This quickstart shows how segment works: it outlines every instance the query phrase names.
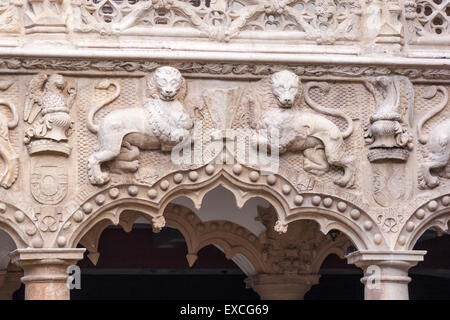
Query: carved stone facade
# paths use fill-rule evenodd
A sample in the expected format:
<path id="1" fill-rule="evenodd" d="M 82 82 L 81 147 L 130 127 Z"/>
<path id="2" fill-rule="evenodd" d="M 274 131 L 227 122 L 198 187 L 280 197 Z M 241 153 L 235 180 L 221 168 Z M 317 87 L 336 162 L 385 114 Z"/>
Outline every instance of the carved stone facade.
<path id="1" fill-rule="evenodd" d="M 450 107 L 447 99 L 450 81 L 450 3 L 446 0 L 415 1 L 305 0 L 186 1 L 172 0 L 75 0 L 8 0 L 0 3 L 0 126 L 1 130 L 0 225 L 17 244 L 11 259 L 23 269 L 28 299 L 67 298 L 65 268 L 83 257 L 79 243 L 89 251 L 89 257 L 95 264 L 99 257 L 98 242 L 101 232 L 112 223 L 130 229 L 138 216 L 147 217 L 156 233 L 168 224 L 177 228 L 186 238 L 189 265 L 196 262 L 198 250 L 211 243 L 221 247 L 229 259 L 248 261 L 247 284 L 263 298 L 301 298 L 318 279 L 321 262 L 332 252 L 343 258 L 351 245 L 357 250 L 347 258 L 361 268 L 368 274 L 371 265 L 380 265 L 382 286 L 375 292 L 366 287 L 366 299 L 408 299 L 407 270 L 423 258 L 426 252 L 413 250 L 418 239 L 429 228 L 448 231 L 450 218 Z M 239 207 L 255 196 L 269 201 L 271 208 L 259 208 L 258 221 L 266 230 L 259 235 L 223 216 L 220 220 L 202 221 L 194 212 L 170 202 L 184 195 L 200 209 L 204 195 L 220 185 L 232 192 Z M 47 285 L 56 289 L 52 294 L 42 293 Z M 399 281 L 392 274 L 398 260 Z M 54 266 L 49 275 L 46 265 Z"/>

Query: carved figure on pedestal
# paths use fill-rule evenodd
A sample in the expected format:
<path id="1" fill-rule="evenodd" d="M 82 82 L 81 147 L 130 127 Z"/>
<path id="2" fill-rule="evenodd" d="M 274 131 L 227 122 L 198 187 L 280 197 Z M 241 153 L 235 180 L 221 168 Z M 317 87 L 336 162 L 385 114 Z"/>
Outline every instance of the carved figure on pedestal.
<path id="1" fill-rule="evenodd" d="M 0 116 L 0 157 L 3 159 L 5 166 L 4 172 L 0 176 L 0 185 L 4 188 L 9 188 L 16 180 L 18 176 L 19 170 L 19 159 L 17 154 L 12 147 L 9 140 L 9 129 L 17 128 L 18 122 L 18 115 L 16 107 L 8 101 L 0 97 L 0 104 L 9 108 L 12 113 L 13 118 L 10 122 L 5 116 Z M 13 83 L 9 81 L 0 81 L 0 90 L 3 91 L 8 89 Z"/>
<path id="2" fill-rule="evenodd" d="M 392 159 L 404 161 L 408 158 L 408 151 L 413 149 L 412 137 L 408 132 L 403 119 L 405 112 L 402 111 L 400 100 L 401 94 L 400 90 L 402 78 L 396 77 L 381 76 L 373 79 L 368 79 L 364 82 L 367 88 L 374 96 L 376 107 L 376 111 L 370 118 L 370 124 L 366 126 L 364 136 L 365 142 L 369 145 L 370 151 L 368 156 L 370 161 L 374 161 L 382 159 Z M 381 101 L 378 97 L 381 96 Z"/>
<path id="3" fill-rule="evenodd" d="M 428 159 L 421 166 L 418 179 L 419 181 L 419 187 L 423 189 L 428 188 L 436 188 L 440 183 L 439 178 L 432 175 L 431 171 L 437 171 L 441 170 L 440 175 L 446 178 L 450 178 L 449 171 L 443 169 L 449 165 L 450 165 L 450 119 L 446 119 L 434 127 L 431 131 L 428 137 L 422 132 L 423 126 L 426 122 L 444 109 L 448 102 L 448 90 L 442 86 L 437 87 L 433 86 L 429 92 L 423 97 L 429 99 L 434 98 L 439 90 L 443 95 L 441 103 L 434 108 L 418 122 L 417 129 L 419 142 L 426 145 L 429 152 L 428 155 Z"/>
<path id="4" fill-rule="evenodd" d="M 101 170 L 101 164 L 114 159 L 118 157 L 123 146 L 134 152 L 139 148 L 145 150 L 158 150 L 169 151 L 176 145 L 190 136 L 190 130 L 193 126 L 193 121 L 185 111 L 182 103 L 186 94 L 186 83 L 180 72 L 174 68 L 166 66 L 156 69 L 150 78 L 148 83 L 151 98 L 146 101 L 143 107 L 127 108 L 116 110 L 108 114 L 99 125 L 95 124 L 94 119 L 95 113 L 103 107 L 117 98 L 120 93 L 120 88 L 118 84 L 107 81 L 101 82 L 99 87 L 105 89 L 112 85 L 117 88 L 112 98 L 89 111 L 87 121 L 88 128 L 92 133 L 97 133 L 100 146 L 98 151 L 91 155 L 88 161 L 88 174 L 91 183 L 99 185 L 107 183 L 110 178 L 108 173 Z"/>
<path id="5" fill-rule="evenodd" d="M 343 187 L 349 187 L 353 185 L 355 172 L 354 157 L 347 154 L 344 148 L 344 139 L 351 135 L 353 128 L 352 120 L 341 112 L 320 106 L 309 97 L 309 90 L 316 87 L 325 91 L 329 89 L 328 84 L 312 82 L 305 85 L 305 100 L 313 109 L 324 114 L 341 117 L 347 121 L 348 128 L 343 132 L 331 121 L 320 115 L 292 109 L 301 95 L 301 82 L 298 76 L 290 71 L 285 70 L 275 73 L 269 77 L 260 81 L 256 86 L 252 97 L 248 97 L 250 104 L 250 110 L 251 126 L 255 129 L 267 130 L 268 135 L 260 134 L 254 137 L 254 144 L 260 147 L 264 146 L 271 150 L 277 148 L 280 154 L 288 151 L 295 152 L 302 152 L 304 156 L 304 169 L 308 172 L 320 175 L 327 171 L 330 164 L 344 169 L 344 175 L 334 180 L 336 184 Z M 279 136 L 279 144 L 274 138 L 274 134 Z"/>
<path id="6" fill-rule="evenodd" d="M 69 116 L 70 109 L 74 102 L 76 94 L 76 90 L 74 86 L 68 84 L 62 75 L 56 74 L 49 75 L 41 73 L 35 76 L 30 82 L 25 101 L 24 114 L 24 121 L 33 125 L 26 130 L 24 140 L 25 144 L 29 144 L 32 140 L 41 139 L 47 139 L 59 142 L 68 140 L 68 132 L 72 125 L 70 114 Z M 42 117 L 36 122 L 39 113 Z"/>

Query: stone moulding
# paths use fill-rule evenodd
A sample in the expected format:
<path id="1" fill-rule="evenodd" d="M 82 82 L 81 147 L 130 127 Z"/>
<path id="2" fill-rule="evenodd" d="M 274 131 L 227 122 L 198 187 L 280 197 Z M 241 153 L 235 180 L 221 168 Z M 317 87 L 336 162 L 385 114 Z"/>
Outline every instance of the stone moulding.
<path id="1" fill-rule="evenodd" d="M 412 250 L 414 247 L 417 241 L 424 232 L 429 229 L 433 229 L 439 232 L 444 232 L 449 229 L 450 219 L 450 194 L 445 194 L 428 201 L 415 210 L 414 212 L 406 222 L 399 234 L 395 248 L 401 250 Z"/>
<path id="2" fill-rule="evenodd" d="M 41 233 L 33 221 L 26 212 L 10 203 L 4 201 L 0 201 L 0 227 L 8 233 L 16 244 L 17 248 L 25 248 L 27 247 L 42 248 L 44 244 L 44 241 Z"/>
<path id="3" fill-rule="evenodd" d="M 223 186 L 232 192 L 240 208 L 249 199 L 255 197 L 265 198 L 276 209 L 278 220 L 273 229 L 281 233 L 286 232 L 289 224 L 299 220 L 312 220 L 317 222 L 323 234 L 336 229 L 346 234 L 359 250 L 386 250 L 394 248 L 409 248 L 425 230 L 434 226 L 446 227 L 446 211 L 439 215 L 431 215 L 426 225 L 418 223 L 423 212 L 418 210 L 411 216 L 412 208 L 408 208 L 402 213 L 405 223 L 398 218 L 398 230 L 388 235 L 380 224 L 393 219 L 385 215 L 375 218 L 376 209 L 358 191 L 337 189 L 319 181 L 315 188 L 301 190 L 294 182 L 284 178 L 288 174 L 272 175 L 269 179 L 253 168 L 238 164 L 234 166 L 224 166 L 210 164 L 191 171 L 174 169 L 172 173 L 144 185 L 130 179 L 113 183 L 106 188 L 86 187 L 77 190 L 77 194 L 51 212 L 44 208 L 33 207 L 28 210 L 19 210 L 7 204 L 1 224 L 13 234 L 18 247 L 48 247 L 71 248 L 79 243 L 92 247 L 91 258 L 96 260 L 95 244 L 98 239 L 91 235 L 102 230 L 111 224 L 123 224 L 131 228 L 133 220 L 127 218 L 131 211 L 140 212 L 150 220 L 156 232 L 166 224 L 164 213 L 172 200 L 182 195 L 192 199 L 196 207 L 200 209 L 204 195 L 217 186 Z M 445 63 L 439 67 L 437 59 L 414 68 L 421 60 L 401 60 L 397 65 L 387 66 L 379 61 L 368 61 L 354 66 L 352 59 L 331 65 L 307 64 L 303 61 L 289 64 L 257 62 L 253 64 L 228 62 L 181 62 L 168 57 L 169 65 L 179 69 L 188 80 L 194 82 L 193 78 L 245 80 L 256 80 L 285 69 L 308 80 L 343 81 L 362 82 L 367 76 L 404 76 L 415 82 L 418 88 L 425 83 L 444 83 L 450 79 L 450 73 Z M 68 78 L 78 78 L 94 76 L 140 78 L 166 64 L 157 60 L 131 58 L 126 60 L 93 58 L 66 58 L 0 57 L 0 72 L 7 74 L 15 73 L 25 77 L 43 70 L 57 71 Z M 86 107 L 77 103 L 74 107 L 73 115 L 79 120 L 77 126 L 84 124 L 82 109 Z M 445 207 L 449 196 L 444 196 L 434 201 Z M 51 226 L 45 235 L 40 224 Z M 70 150 L 61 145 L 62 149 L 57 151 L 69 154 Z M 356 124 L 363 117 L 353 116 L 353 120 Z M 433 211 L 435 206 L 432 200 L 427 206 Z M 403 211 L 405 206 L 392 209 Z M 68 160 L 79 161 L 69 155 Z M 189 258 L 194 259 L 194 249 Z M 85 80 L 77 80 L 84 86 Z M 48 216 L 54 217 L 50 224 Z M 114 108 L 121 107 L 121 101 Z"/>
<path id="4" fill-rule="evenodd" d="M 188 208 L 178 205 L 171 204 L 166 207 L 164 214 L 168 226 L 173 227 L 180 231 L 186 241 L 187 249 L 186 258 L 190 267 L 194 265 L 198 258 L 198 252 L 205 247 L 211 245 L 219 246 L 224 253 L 227 259 L 232 259 L 244 272 L 248 276 L 262 273 L 267 274 L 274 274 L 278 273 L 291 274 L 318 273 L 323 262 L 328 255 L 333 253 L 343 258 L 346 252 L 346 248 L 352 244 L 347 237 L 340 235 L 332 240 L 327 236 L 318 234 L 314 240 L 309 233 L 299 233 L 297 229 L 293 231 L 287 241 L 282 239 L 283 235 L 275 236 L 270 228 L 259 235 L 254 234 L 246 228 L 232 222 L 224 220 L 201 221 L 199 217 Z M 97 250 L 101 233 L 110 223 L 106 221 L 99 223 L 86 234 L 79 242 L 89 250 L 88 256 L 95 265 L 100 255 Z M 121 216 L 119 223 L 126 232 L 130 231 L 139 214 L 131 212 Z M 311 245 L 306 248 L 298 244 L 288 244 L 294 237 L 300 242 L 306 242 Z M 243 256 L 251 266 L 239 259 L 239 255 Z M 274 252 L 278 257 L 272 256 L 269 252 Z M 287 251 L 280 251 L 279 248 L 287 248 Z M 279 263 L 289 268 L 279 267 Z M 273 244 L 278 241 L 278 246 Z"/>
<path id="5" fill-rule="evenodd" d="M 415 64 L 415 67 L 398 64 L 401 60 L 393 61 L 392 65 L 387 66 L 385 60 L 375 61 L 370 65 L 364 65 L 371 60 L 352 62 L 351 58 L 338 61 L 332 65 L 327 65 L 328 61 L 310 63 L 300 60 L 295 63 L 287 61 L 286 64 L 275 64 L 269 61 L 278 61 L 275 57 L 270 58 L 267 63 L 261 62 L 246 63 L 226 62 L 178 62 L 174 60 L 170 62 L 161 62 L 157 60 L 145 58 L 138 60 L 117 60 L 112 58 L 96 59 L 54 57 L 56 58 L 24 57 L 2 57 L 0 52 L 0 71 L 7 72 L 12 71 L 17 72 L 42 71 L 46 70 L 63 71 L 76 73 L 91 72 L 100 73 L 123 72 L 130 74 L 143 75 L 153 71 L 161 66 L 168 65 L 178 69 L 185 75 L 211 77 L 226 76 L 234 78 L 260 78 L 278 71 L 286 69 L 291 71 L 302 77 L 324 77 L 351 78 L 359 81 L 363 81 L 362 77 L 371 76 L 402 75 L 413 81 L 428 80 L 450 80 L 450 71 L 448 67 L 443 67 L 442 63 L 450 65 L 447 61 L 430 60 L 431 65 L 423 64 L 423 60 L 411 61 L 405 61 L 405 64 Z"/>
<path id="6" fill-rule="evenodd" d="M 388 2 L 353 0 L 339 2 L 330 0 L 264 0 L 218 1 L 211 3 L 203 1 L 192 3 L 176 0 L 134 1 L 117 1 L 101 0 L 93 2 L 85 0 L 69 1 L 41 0 L 9 0 L 0 5 L 0 31 L 6 39 L 20 36 L 20 42 L 12 45 L 33 40 L 35 35 L 52 33 L 68 44 L 78 47 L 105 47 L 144 46 L 152 41 L 161 48 L 159 37 L 165 37 L 175 47 L 185 46 L 189 48 L 194 43 L 208 48 L 207 40 L 226 45 L 237 46 L 251 42 L 253 47 L 262 41 L 262 47 L 283 41 L 283 47 L 292 42 L 291 50 L 302 50 L 306 53 L 318 53 L 324 45 L 328 45 L 327 51 L 342 54 L 357 54 L 361 52 L 391 52 L 426 56 L 434 53 L 436 57 L 446 54 L 445 50 L 437 51 L 439 45 L 443 47 L 449 43 L 448 17 L 446 13 L 448 1 L 392 1 Z M 136 37 L 145 37 L 146 41 L 142 43 Z M 302 41 L 301 49 L 295 42 Z M 104 41 L 98 41 L 98 36 L 102 37 Z"/>

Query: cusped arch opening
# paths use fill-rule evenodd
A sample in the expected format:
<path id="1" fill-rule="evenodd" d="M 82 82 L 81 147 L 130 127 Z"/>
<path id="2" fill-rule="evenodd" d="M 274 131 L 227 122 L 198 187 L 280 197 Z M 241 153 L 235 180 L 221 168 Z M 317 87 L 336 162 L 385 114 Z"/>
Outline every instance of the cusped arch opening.
<path id="1" fill-rule="evenodd" d="M 397 249 L 413 250 L 420 238 L 427 235 L 428 230 L 432 230 L 440 234 L 446 233 L 450 228 L 450 195 L 445 195 L 429 201 L 418 208 L 415 211 L 408 219 L 400 233 L 396 246 Z"/>
<path id="2" fill-rule="evenodd" d="M 228 251 L 227 244 L 219 241 L 213 241 L 207 245 L 202 245 L 202 239 L 199 239 L 200 248 L 196 254 L 195 261 L 190 261 L 188 245 L 188 241 L 195 242 L 195 239 L 184 239 L 192 232 L 183 220 L 176 220 L 180 215 L 184 220 L 183 209 L 179 206 L 170 206 L 166 209 L 172 212 L 167 214 L 167 226 L 158 233 L 153 233 L 150 223 L 143 215 L 137 212 L 123 212 L 123 220 L 116 227 L 109 221 L 100 221 L 98 225 L 91 229 L 79 244 L 85 245 L 89 237 L 91 241 L 98 238 L 96 249 L 101 255 L 97 266 L 103 269 L 132 269 L 132 262 L 138 262 L 147 261 L 147 265 L 141 265 L 138 272 L 145 273 L 145 268 L 159 269 L 160 275 L 173 276 L 178 275 L 187 282 L 191 282 L 197 288 L 201 287 L 206 282 L 197 283 L 192 279 L 196 275 L 204 275 L 217 282 L 217 288 L 221 287 L 209 295 L 206 290 L 198 290 L 196 294 L 205 294 L 204 298 L 219 294 L 221 291 L 240 290 L 236 295 L 254 295 L 253 291 L 245 289 L 243 280 L 247 271 L 253 267 L 246 257 L 240 254 L 236 254 L 231 257 L 227 255 Z M 217 279 L 219 274 L 226 274 L 230 276 L 230 281 L 222 282 Z M 88 275 L 99 273 L 90 265 L 87 271 Z M 173 226 L 180 224 L 185 226 L 182 232 Z M 113 261 L 118 265 L 104 265 L 108 261 Z M 187 289 L 179 287 L 180 293 Z M 119 237 L 114 239 L 114 234 L 119 234 Z M 149 281 L 144 274 L 144 282 Z M 86 272 L 86 264 L 82 268 Z M 126 256 L 120 257 L 124 252 Z M 85 261 L 80 263 L 90 264 Z M 101 234 L 93 234 L 94 231 Z M 111 242 L 105 246 L 105 242 Z M 135 288 L 140 291 L 143 288 Z"/>
<path id="3" fill-rule="evenodd" d="M 200 220 L 204 222 L 216 220 L 226 220 L 240 225 L 249 230 L 257 236 L 259 236 L 267 228 L 257 219 L 258 215 L 258 207 L 268 208 L 272 205 L 266 200 L 261 197 L 254 197 L 249 199 L 240 207 L 235 195 L 228 189 L 223 186 L 219 185 L 205 194 L 202 200 L 200 208 L 196 208 L 194 201 L 190 198 L 185 196 L 180 196 L 171 201 L 172 204 L 180 205 L 188 208 L 198 216 Z"/>
<path id="4" fill-rule="evenodd" d="M 413 300 L 434 299 L 439 300 L 449 300 L 450 294 L 447 289 L 450 285 L 450 280 L 448 276 L 450 273 L 450 220 L 447 224 L 447 230 L 443 231 L 439 228 L 432 227 L 424 232 L 419 238 L 415 244 L 412 250 L 424 250 L 427 252 L 423 261 L 421 261 L 415 266 L 409 270 L 409 275 L 412 279 L 409 289 L 410 299 Z"/>

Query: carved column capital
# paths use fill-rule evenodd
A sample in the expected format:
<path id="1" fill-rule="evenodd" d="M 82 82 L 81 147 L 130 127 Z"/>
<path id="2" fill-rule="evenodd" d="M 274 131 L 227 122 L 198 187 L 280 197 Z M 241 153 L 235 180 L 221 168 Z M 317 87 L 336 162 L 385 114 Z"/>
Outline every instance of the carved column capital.
<path id="1" fill-rule="evenodd" d="M 427 251 L 419 251 L 411 250 L 409 251 L 356 251 L 346 256 L 347 260 L 349 264 L 354 264 L 364 270 L 364 277 L 360 280 L 365 286 L 365 300 L 409 300 L 408 283 L 412 280 L 408 275 L 408 270 L 422 260 Z"/>
<path id="2" fill-rule="evenodd" d="M 67 300 L 71 297 L 67 283 L 68 275 L 67 268 L 83 258 L 84 248 L 76 249 L 72 248 L 68 249 L 58 249 L 54 248 L 40 249 L 34 249 L 28 248 L 26 249 L 18 249 L 11 253 L 11 261 L 20 267 L 24 269 L 24 275 L 21 280 L 26 285 L 25 294 L 25 299 L 30 300 Z"/>
<path id="3" fill-rule="evenodd" d="M 262 300 L 303 300 L 305 293 L 309 291 L 312 286 L 319 283 L 320 275 L 318 274 L 301 274 L 293 275 L 271 274 L 257 274 L 246 279 L 245 281 L 248 288 L 251 288 L 258 293 Z"/>

